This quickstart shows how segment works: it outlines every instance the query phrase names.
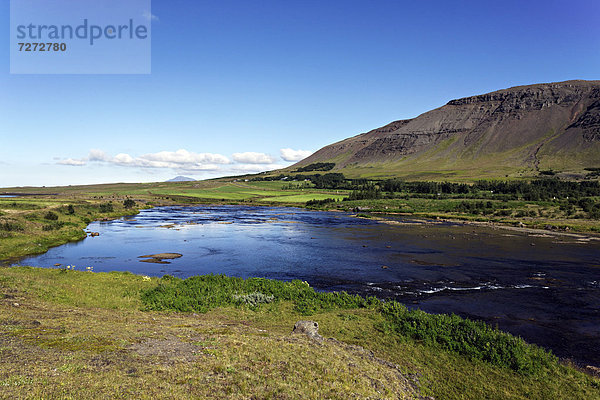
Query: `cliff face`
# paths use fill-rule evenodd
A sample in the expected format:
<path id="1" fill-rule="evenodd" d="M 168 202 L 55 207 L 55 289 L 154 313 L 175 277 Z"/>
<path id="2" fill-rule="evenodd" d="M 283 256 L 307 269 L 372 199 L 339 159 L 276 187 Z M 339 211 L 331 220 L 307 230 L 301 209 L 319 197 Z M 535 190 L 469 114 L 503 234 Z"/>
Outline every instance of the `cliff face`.
<path id="1" fill-rule="evenodd" d="M 494 171 L 514 173 L 528 171 L 533 174 L 540 169 L 580 170 L 586 167 L 600 167 L 600 81 L 566 81 L 568 82 L 522 86 L 450 101 L 444 106 L 428 112 L 410 120 L 395 121 L 385 126 L 325 147 L 296 165 L 301 166 L 316 162 L 336 162 L 336 169 L 350 168 L 359 171 L 361 167 L 370 167 L 376 175 L 389 175 L 393 172 L 403 172 L 417 173 L 419 169 L 450 173 L 457 170 L 485 168 L 487 174 L 493 175 Z"/>

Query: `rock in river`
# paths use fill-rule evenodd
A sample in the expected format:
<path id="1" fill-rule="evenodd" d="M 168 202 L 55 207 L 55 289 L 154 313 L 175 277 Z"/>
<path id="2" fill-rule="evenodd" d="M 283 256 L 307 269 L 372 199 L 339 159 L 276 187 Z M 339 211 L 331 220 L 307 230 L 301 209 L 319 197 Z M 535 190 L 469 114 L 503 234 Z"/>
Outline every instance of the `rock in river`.
<path id="1" fill-rule="evenodd" d="M 159 254 L 147 255 L 140 256 L 137 258 L 142 258 L 144 259 L 139 261 L 143 262 L 154 263 L 165 264 L 169 264 L 169 262 L 163 260 L 169 260 L 178 258 L 182 257 L 182 254 L 176 253 L 157 253 Z"/>

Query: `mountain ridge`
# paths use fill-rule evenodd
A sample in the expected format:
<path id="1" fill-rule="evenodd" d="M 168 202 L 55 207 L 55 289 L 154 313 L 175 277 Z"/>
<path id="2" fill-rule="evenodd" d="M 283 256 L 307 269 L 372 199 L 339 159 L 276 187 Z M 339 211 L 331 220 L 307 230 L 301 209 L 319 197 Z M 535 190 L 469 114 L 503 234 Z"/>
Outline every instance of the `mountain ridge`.
<path id="1" fill-rule="evenodd" d="M 336 162 L 335 171 L 345 172 L 350 176 L 435 176 L 465 178 L 475 175 L 484 177 L 535 176 L 542 170 L 552 169 L 567 172 L 582 171 L 585 167 L 600 167 L 600 81 L 573 80 L 562 82 L 536 84 L 513 87 L 484 94 L 450 100 L 444 105 L 411 119 L 399 120 L 324 147 L 305 159 L 292 166 L 290 170 L 317 162 Z"/>
<path id="2" fill-rule="evenodd" d="M 164 181 L 167 182 L 185 182 L 196 181 L 196 179 L 184 176 L 179 175 L 171 179 Z"/>

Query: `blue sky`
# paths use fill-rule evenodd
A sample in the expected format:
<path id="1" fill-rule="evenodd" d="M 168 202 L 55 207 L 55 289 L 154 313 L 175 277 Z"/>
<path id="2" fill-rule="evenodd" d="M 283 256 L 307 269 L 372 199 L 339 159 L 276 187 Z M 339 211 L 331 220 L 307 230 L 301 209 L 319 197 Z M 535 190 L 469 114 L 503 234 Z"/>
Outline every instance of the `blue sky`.
<path id="1" fill-rule="evenodd" d="M 153 0 L 152 5 L 152 74 L 146 75 L 10 75 L 9 1 L 2 1 L 0 10 L 4 40 L 0 41 L 0 186 L 162 181 L 177 175 L 204 178 L 265 170 L 286 165 L 320 147 L 396 120 L 414 117 L 453 99 L 518 85 L 576 79 L 600 79 L 600 2 L 595 0 L 497 1 L 213 1 Z"/>

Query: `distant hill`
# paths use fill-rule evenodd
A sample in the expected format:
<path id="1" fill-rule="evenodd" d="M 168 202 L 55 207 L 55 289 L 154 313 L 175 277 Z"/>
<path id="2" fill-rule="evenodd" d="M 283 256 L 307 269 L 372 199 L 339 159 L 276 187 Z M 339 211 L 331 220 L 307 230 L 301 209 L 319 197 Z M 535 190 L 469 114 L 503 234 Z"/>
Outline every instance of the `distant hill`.
<path id="1" fill-rule="evenodd" d="M 165 182 L 182 182 L 197 181 L 194 179 L 189 177 L 181 176 L 175 176 L 177 177 L 168 180 Z"/>
<path id="2" fill-rule="evenodd" d="M 552 170 L 566 174 L 583 172 L 585 168 L 600 167 L 600 81 L 568 81 L 564 82 L 522 86 L 450 101 L 445 105 L 412 119 L 395 121 L 385 126 L 324 147 L 309 157 L 286 169 L 290 171 L 316 163 L 336 163 L 331 172 L 342 172 L 350 177 L 399 177 L 419 179 L 452 179 L 463 180 L 485 178 L 536 176 L 541 172 Z"/>

